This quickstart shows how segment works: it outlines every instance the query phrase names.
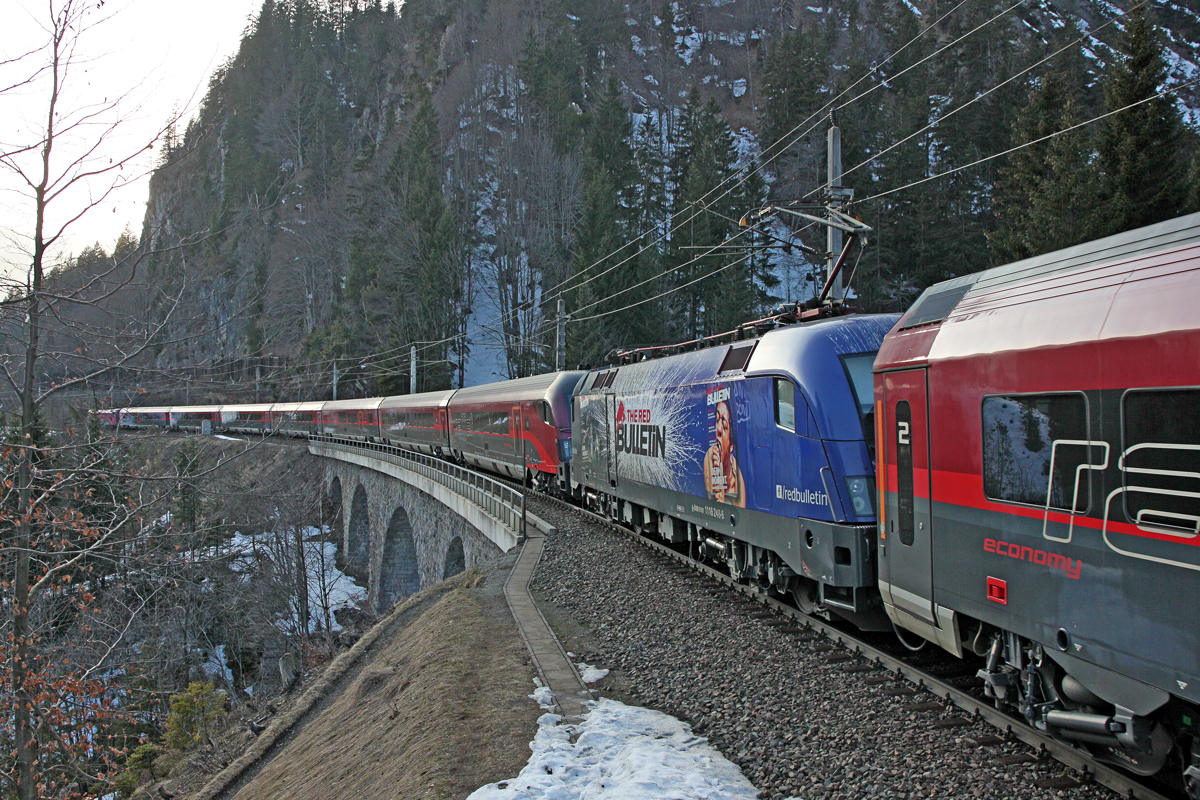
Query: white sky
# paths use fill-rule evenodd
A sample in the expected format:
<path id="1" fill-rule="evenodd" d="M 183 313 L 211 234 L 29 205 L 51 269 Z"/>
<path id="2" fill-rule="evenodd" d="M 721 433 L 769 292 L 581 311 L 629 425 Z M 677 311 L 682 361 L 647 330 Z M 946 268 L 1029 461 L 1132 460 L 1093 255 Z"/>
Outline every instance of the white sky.
<path id="1" fill-rule="evenodd" d="M 77 68 L 69 74 L 68 109 L 121 97 L 121 124 L 100 155 L 107 158 L 126 156 L 149 143 L 177 108 L 186 120 L 193 116 L 214 70 L 236 51 L 243 31 L 260 8 L 263 0 L 106 0 L 97 11 L 97 0 L 90 0 L 88 19 L 96 24 L 81 36 L 76 56 Z M 120 173 L 129 181 L 71 226 L 57 255 L 72 254 L 98 241 L 108 253 L 126 226 L 140 235 L 148 192 L 149 173 L 159 153 L 158 145 Z M 5 171 L 0 176 L 0 272 L 23 275 L 29 263 L 27 237 L 33 226 L 32 207 L 19 181 Z M 49 5 L 60 5 L 63 0 L 0 0 L 0 61 L 11 59 L 47 40 L 43 24 Z M 46 93 L 44 86 L 0 93 L 0 147 L 28 140 L 32 131 L 44 124 Z M 84 193 L 63 197 L 58 207 L 59 214 L 76 213 L 103 189 L 93 183 L 90 197 Z M 35 54 L 21 64 L 0 67 L 0 89 L 44 58 Z M 76 153 L 95 128 L 90 133 L 64 145 Z M 51 219 L 61 223 L 67 217 L 59 215 Z"/>

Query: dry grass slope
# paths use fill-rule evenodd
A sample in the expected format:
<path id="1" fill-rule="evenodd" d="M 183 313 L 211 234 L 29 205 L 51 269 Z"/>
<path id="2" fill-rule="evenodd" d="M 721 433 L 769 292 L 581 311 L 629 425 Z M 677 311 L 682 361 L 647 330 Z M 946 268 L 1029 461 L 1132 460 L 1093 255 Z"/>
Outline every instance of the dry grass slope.
<path id="1" fill-rule="evenodd" d="M 333 691 L 337 694 L 237 793 L 236 798 L 316 798 L 366 800 L 374 798 L 462 798 L 481 785 L 515 775 L 527 761 L 539 710 L 526 696 L 531 691 L 533 674 L 524 646 L 497 590 L 507 572 L 491 573 L 482 587 L 479 573 L 465 575 L 462 584 L 377 642 L 367 663 Z"/>

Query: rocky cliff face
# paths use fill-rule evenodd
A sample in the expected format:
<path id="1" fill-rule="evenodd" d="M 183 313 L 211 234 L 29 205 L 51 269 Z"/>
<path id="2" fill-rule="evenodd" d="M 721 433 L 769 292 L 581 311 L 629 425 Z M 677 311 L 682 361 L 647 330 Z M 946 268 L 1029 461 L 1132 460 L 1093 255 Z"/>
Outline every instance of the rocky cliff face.
<path id="1" fill-rule="evenodd" d="M 151 304 L 175 320 L 156 357 L 164 368 L 252 356 L 288 356 L 307 380 L 292 386 L 300 394 L 328 384 L 334 358 L 340 358 L 347 391 L 406 390 L 409 342 L 422 343 L 420 389 L 536 372 L 549 366 L 556 289 L 581 271 L 592 233 L 619 246 L 650 230 L 637 268 L 653 278 L 627 298 L 668 291 L 664 301 L 639 313 L 671 319 L 715 305 L 710 296 L 675 305 L 679 266 L 692 258 L 677 223 L 697 207 L 682 201 L 694 151 L 688 93 L 713 103 L 735 154 L 712 179 L 745 176 L 753 164 L 776 200 L 795 200 L 822 182 L 826 105 L 836 96 L 846 140 L 845 168 L 876 158 L 846 178 L 861 198 L 1005 149 L 1027 86 L 1062 59 L 1035 68 L 976 100 L 1082 32 L 1080 97 L 1102 112 L 1102 84 L 1122 34 L 1118 9 L 1097 0 L 1057 0 L 1026 5 L 850 0 L 806 7 L 772 0 L 594 0 L 568 7 L 553 0 L 411 0 L 402 5 L 268 1 L 237 55 L 213 76 L 202 109 L 168 150 L 154 179 L 142 239 L 154 251 L 148 268 L 164 292 Z M 864 257 L 859 293 L 876 306 L 900 304 L 928 282 L 986 266 L 991 203 L 1000 161 L 901 200 L 862 207 L 881 235 Z M 812 257 L 776 248 L 747 274 L 746 314 L 811 291 Z M 1167 86 L 1199 77 L 1200 15 L 1180 3 L 1155 7 L 1170 71 Z M 618 272 L 568 294 L 568 312 L 635 280 Z M 608 345 L 630 334 L 615 315 L 570 330 Z M 609 83 L 616 85 L 627 123 L 605 134 L 598 112 Z M 596 140 L 624 141 L 632 169 L 615 168 Z M 716 194 L 703 213 L 735 219 L 747 210 Z M 1178 97 L 1185 110 L 1199 107 L 1195 85 Z M 671 323 L 655 329 L 661 339 L 685 333 Z"/>

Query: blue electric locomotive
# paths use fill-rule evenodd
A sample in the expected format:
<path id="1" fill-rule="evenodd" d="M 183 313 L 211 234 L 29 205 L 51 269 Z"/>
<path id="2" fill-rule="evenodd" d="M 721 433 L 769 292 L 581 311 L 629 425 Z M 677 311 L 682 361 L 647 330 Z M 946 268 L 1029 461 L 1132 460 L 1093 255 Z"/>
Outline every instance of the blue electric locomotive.
<path id="1" fill-rule="evenodd" d="M 854 315 L 798 324 L 768 332 L 760 338 L 590 372 L 576 387 L 572 405 L 572 492 L 589 507 L 676 544 L 687 544 L 694 555 L 724 564 L 736 578 L 792 595 L 805 612 L 841 616 L 868 630 L 891 628 L 878 600 L 875 543 L 872 364 L 884 336 L 898 320 L 898 315 Z"/>

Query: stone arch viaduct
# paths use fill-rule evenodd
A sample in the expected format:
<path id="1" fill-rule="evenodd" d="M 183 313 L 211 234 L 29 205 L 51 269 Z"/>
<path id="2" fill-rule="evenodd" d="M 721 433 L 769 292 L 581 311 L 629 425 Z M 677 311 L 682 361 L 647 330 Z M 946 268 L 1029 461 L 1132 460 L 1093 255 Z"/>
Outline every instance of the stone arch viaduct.
<path id="1" fill-rule="evenodd" d="M 369 606 L 378 613 L 407 596 L 515 547 L 520 538 L 519 494 L 489 478 L 428 457 L 407 453 L 388 447 L 318 436 L 310 440 L 309 452 L 326 459 L 325 492 L 340 510 L 343 570 L 368 586 Z"/>

